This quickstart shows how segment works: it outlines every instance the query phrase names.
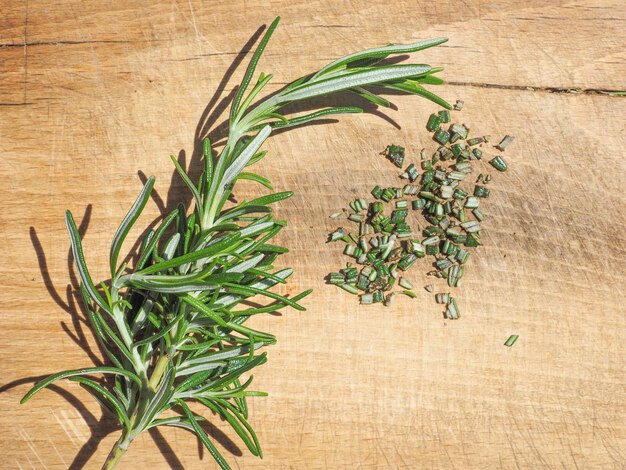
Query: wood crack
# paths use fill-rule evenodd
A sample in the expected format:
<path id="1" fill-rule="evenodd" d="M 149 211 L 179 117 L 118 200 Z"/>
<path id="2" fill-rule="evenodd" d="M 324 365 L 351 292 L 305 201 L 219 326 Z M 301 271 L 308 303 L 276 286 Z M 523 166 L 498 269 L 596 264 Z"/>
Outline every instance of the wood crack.
<path id="1" fill-rule="evenodd" d="M 76 45 L 89 44 L 96 44 L 100 43 L 107 44 L 126 44 L 146 42 L 158 42 L 158 40 L 133 41 L 125 40 L 82 40 L 80 41 L 66 40 L 60 41 L 42 41 L 15 43 L 8 43 L 0 44 L 0 48 L 21 47 L 48 46 Z"/>
<path id="2" fill-rule="evenodd" d="M 35 103 L 29 102 L 25 102 L 9 103 L 11 102 L 4 103 L 0 102 L 0 107 L 6 107 L 13 106 L 17 107 L 18 106 L 26 106 L 34 104 Z"/>
<path id="3" fill-rule="evenodd" d="M 594 88 L 570 87 L 555 87 L 541 86 L 519 85 L 510 85 L 489 83 L 473 82 L 451 81 L 446 81 L 445 84 L 453 86 L 462 86 L 482 88 L 500 89 L 507 90 L 516 90 L 538 92 L 570 94 L 604 95 L 611 96 L 626 96 L 626 90 Z"/>

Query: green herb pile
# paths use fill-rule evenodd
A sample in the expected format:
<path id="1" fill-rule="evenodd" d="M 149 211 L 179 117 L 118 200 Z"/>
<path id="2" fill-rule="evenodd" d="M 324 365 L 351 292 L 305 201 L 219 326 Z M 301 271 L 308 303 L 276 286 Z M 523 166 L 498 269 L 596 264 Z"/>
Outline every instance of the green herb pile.
<path id="1" fill-rule="evenodd" d="M 329 241 L 341 241 L 345 243 L 344 254 L 352 257 L 361 268 L 348 264 L 346 268 L 329 274 L 328 281 L 348 292 L 359 296 L 362 304 L 382 303 L 389 305 L 397 293 L 416 297 L 412 283 L 404 276 L 418 259 L 431 255 L 434 269 L 427 274 L 446 279 L 449 287 L 460 287 L 471 249 L 480 246 L 481 224 L 484 217 L 480 202 L 491 195 L 488 185 L 492 178 L 490 174 L 479 174 L 472 188 L 467 188 L 474 165 L 484 157 L 485 146 L 489 141 L 489 136 L 469 137 L 470 130 L 465 124 L 451 123 L 450 110 L 444 109 L 429 117 L 426 127 L 440 147 L 430 156 L 423 148 L 419 168 L 413 162 L 407 165 L 400 177 L 409 181 L 403 187 L 373 188 L 370 194 L 376 199 L 370 203 L 362 197 L 350 202 L 346 219 L 359 225 L 354 234 L 342 227 L 330 234 Z M 438 304 L 445 304 L 445 319 L 459 319 L 460 311 L 457 302 L 449 293 L 438 293 L 435 297 Z M 402 168 L 405 162 L 405 149 L 398 145 L 390 145 L 383 153 L 395 166 Z M 415 230 L 407 220 L 410 210 L 419 213 L 425 223 L 423 229 Z M 500 172 L 507 171 L 507 166 L 502 156 L 498 155 L 489 160 L 489 164 Z M 503 151 L 514 138 L 507 135 L 495 148 Z M 460 111 L 464 103 L 458 100 L 454 109 Z M 337 212 L 330 217 L 335 218 L 342 216 L 345 212 Z M 425 290 L 432 292 L 432 285 L 428 285 Z"/>
<path id="2" fill-rule="evenodd" d="M 202 426 L 207 417 L 199 412 L 217 415 L 230 424 L 253 455 L 262 456 L 260 445 L 249 421 L 247 397 L 265 394 L 249 389 L 253 378 L 243 376 L 268 360 L 264 348 L 276 342 L 273 335 L 245 325 L 250 318 L 286 307 L 305 310 L 299 303 L 310 290 L 290 298 L 271 290 L 292 275 L 292 269 L 274 267 L 278 257 L 287 250 L 270 242 L 287 223 L 273 217 L 271 205 L 292 196 L 290 192 L 280 192 L 235 204 L 228 201 L 238 180 L 252 180 L 272 189 L 269 180 L 245 169 L 267 155 L 260 147 L 274 130 L 305 124 L 331 115 L 362 112 L 360 107 L 328 107 L 297 116 L 285 115 L 285 107 L 295 102 L 344 91 L 386 107 L 391 104 L 368 87 L 422 96 L 445 106 L 445 102 L 422 85 L 443 83 L 433 75 L 443 69 L 421 64 L 384 64 L 382 60 L 436 46 L 446 41 L 445 37 L 407 45 L 390 45 L 351 54 L 295 81 L 263 99 L 257 99 L 273 76 L 262 73 L 248 92 L 258 62 L 279 19 L 275 19 L 258 45 L 231 105 L 228 123 L 228 138 L 217 154 L 208 139 L 204 140 L 203 174 L 194 182 L 174 158 L 174 165 L 196 201 L 191 214 L 182 205 L 164 218 L 156 230 L 149 230 L 138 251 L 121 260 L 120 253 L 125 239 L 150 198 L 155 178 L 150 178 L 114 236 L 110 254 L 110 280 L 97 284 L 93 282 L 86 264 L 79 234 L 70 212 L 65 217 L 91 327 L 110 365 L 59 372 L 40 382 L 22 399 L 22 403 L 57 380 L 67 378 L 80 384 L 119 420 L 122 431 L 103 468 L 113 468 L 138 434 L 157 426 L 175 426 L 192 432 L 202 441 L 221 468 L 230 468 Z M 269 302 L 263 306 L 251 305 L 245 301 L 252 298 Z M 103 375 L 106 379 L 94 380 L 88 376 Z"/>

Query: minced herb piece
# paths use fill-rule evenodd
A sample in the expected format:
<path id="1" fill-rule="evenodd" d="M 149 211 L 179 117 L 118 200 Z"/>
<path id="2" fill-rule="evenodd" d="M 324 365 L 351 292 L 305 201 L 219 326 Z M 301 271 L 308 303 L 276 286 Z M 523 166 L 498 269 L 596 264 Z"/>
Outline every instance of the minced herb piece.
<path id="1" fill-rule="evenodd" d="M 386 148 L 384 152 L 385 156 L 391 160 L 396 166 L 401 168 L 403 166 L 405 155 L 405 148 L 401 146 L 395 145 L 391 145 Z"/>
<path id="2" fill-rule="evenodd" d="M 441 123 L 449 123 L 450 121 L 450 111 L 448 110 L 442 110 L 438 112 L 438 115 L 441 120 Z"/>
<path id="3" fill-rule="evenodd" d="M 447 144 L 449 142 L 451 135 L 450 133 L 442 129 L 438 129 L 435 133 L 433 137 L 434 140 L 440 144 L 443 145 Z"/>
<path id="4" fill-rule="evenodd" d="M 509 144 L 514 140 L 514 137 L 510 135 L 506 135 L 499 144 L 498 143 L 495 147 L 501 151 L 504 151 Z"/>
<path id="5" fill-rule="evenodd" d="M 440 125 L 442 121 L 440 116 L 439 116 L 435 114 L 431 114 L 428 120 L 426 127 L 431 132 L 435 131 L 440 128 Z"/>
<path id="6" fill-rule="evenodd" d="M 460 313 L 456 300 L 452 297 L 450 297 L 447 306 L 446 310 L 444 314 L 445 318 L 450 319 L 457 319 L 460 317 Z"/>
<path id="7" fill-rule="evenodd" d="M 502 158 L 501 156 L 497 156 L 488 162 L 499 171 L 503 172 L 507 170 L 507 166 L 505 162 Z"/>
<path id="8" fill-rule="evenodd" d="M 333 242 L 338 240 L 342 240 L 348 242 L 347 233 L 344 228 L 341 227 L 334 232 L 332 232 L 329 236 L 329 240 L 327 241 Z"/>
<path id="9" fill-rule="evenodd" d="M 417 169 L 413 163 L 411 163 L 406 169 L 402 176 L 403 177 L 408 179 L 412 182 L 416 181 L 419 175 Z"/>
<path id="10" fill-rule="evenodd" d="M 519 337 L 519 335 L 511 335 L 506 341 L 503 345 L 509 347 L 513 346 Z"/>
<path id="11" fill-rule="evenodd" d="M 488 198 L 490 194 L 490 190 L 487 188 L 483 186 L 476 185 L 474 189 L 474 196 L 482 198 Z"/>
<path id="12" fill-rule="evenodd" d="M 485 142 L 484 138 L 482 137 L 474 137 L 476 138 L 467 139 L 466 141 L 467 145 L 472 146 L 474 146 L 482 143 Z"/>

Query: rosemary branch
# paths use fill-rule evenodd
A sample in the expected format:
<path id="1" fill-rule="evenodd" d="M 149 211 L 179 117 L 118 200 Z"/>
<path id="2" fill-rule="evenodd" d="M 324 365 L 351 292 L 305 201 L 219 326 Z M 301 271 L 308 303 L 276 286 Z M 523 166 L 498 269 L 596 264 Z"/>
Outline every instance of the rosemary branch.
<path id="1" fill-rule="evenodd" d="M 188 403 L 194 401 L 228 421 L 254 456 L 263 457 L 257 437 L 248 420 L 247 397 L 267 394 L 249 389 L 253 376 L 244 381 L 243 375 L 266 362 L 266 353 L 260 350 L 276 341 L 274 335 L 244 326 L 249 317 L 289 307 L 304 311 L 299 302 L 312 291 L 308 290 L 290 298 L 273 292 L 272 287 L 286 282 L 293 269 L 274 270 L 273 263 L 288 249 L 268 243 L 287 223 L 272 216 L 271 205 L 291 196 L 291 192 L 274 193 L 228 207 L 226 203 L 238 179 L 253 180 L 271 189 L 268 179 L 244 170 L 267 154 L 259 149 L 274 130 L 301 125 L 331 115 L 362 112 L 360 107 L 329 107 L 301 116 L 287 116 L 281 113 L 284 107 L 295 102 L 347 90 L 382 107 L 392 103 L 371 91 L 370 86 L 422 96 L 450 109 L 450 105 L 421 85 L 443 83 L 433 75 L 443 69 L 421 64 L 380 65 L 386 57 L 423 50 L 447 41 L 443 38 L 406 45 L 390 45 L 351 54 L 297 80 L 265 100 L 256 99 L 273 77 L 262 73 L 246 95 L 260 58 L 278 22 L 276 18 L 258 45 L 230 108 L 228 140 L 215 158 L 209 140 L 205 138 L 203 157 L 204 171 L 196 184 L 174 158 L 177 170 L 195 198 L 195 207 L 189 215 L 182 205 L 165 217 L 157 229 L 148 232 L 135 256 L 137 260 L 132 267 L 118 260 L 123 242 L 149 200 L 155 181 L 151 176 L 115 234 L 110 253 L 111 280 L 95 286 L 87 268 L 78 231 L 70 211 L 65 217 L 87 312 L 96 337 L 112 365 L 59 372 L 37 383 L 20 402 L 25 403 L 37 392 L 63 377 L 78 382 L 119 419 L 123 432 L 103 467 L 112 470 L 138 434 L 155 426 L 172 426 L 187 429 L 201 440 L 222 469 L 230 468 L 200 424 L 206 419 L 190 410 Z M 266 297 L 269 303 L 262 307 L 244 307 L 242 301 L 255 296 Z M 87 377 L 104 373 L 105 379 L 99 383 Z M 173 227 L 173 235 L 164 236 Z"/>

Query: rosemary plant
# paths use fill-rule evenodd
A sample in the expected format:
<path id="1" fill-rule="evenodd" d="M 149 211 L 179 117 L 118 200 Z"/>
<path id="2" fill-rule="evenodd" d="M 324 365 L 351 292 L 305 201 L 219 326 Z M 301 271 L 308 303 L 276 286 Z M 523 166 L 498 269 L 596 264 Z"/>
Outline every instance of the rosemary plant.
<path id="1" fill-rule="evenodd" d="M 329 115 L 362 112 L 360 107 L 331 107 L 292 117 L 280 113 L 285 106 L 298 101 L 348 90 L 380 106 L 391 106 L 387 100 L 371 91 L 370 86 L 419 95 L 450 108 L 446 102 L 421 85 L 443 83 L 433 75 L 443 69 L 420 64 L 382 65 L 378 62 L 390 56 L 422 50 L 446 42 L 443 38 L 406 45 L 390 45 L 351 54 L 297 80 L 265 99 L 256 100 L 273 76 L 261 73 L 253 87 L 247 92 L 262 53 L 278 23 L 277 17 L 258 45 L 230 108 L 228 139 L 215 157 L 209 139 L 204 139 L 203 174 L 195 183 L 174 158 L 174 165 L 196 200 L 193 212 L 188 214 L 182 205 L 164 218 L 157 228 L 148 232 L 137 253 L 131 253 L 134 263 L 119 261 L 122 244 L 150 197 L 155 180 L 151 176 L 115 234 L 110 252 L 110 280 L 96 285 L 89 274 L 76 225 L 69 210 L 65 216 L 88 316 L 99 344 L 110 361 L 110 366 L 63 371 L 38 382 L 22 399 L 22 404 L 43 388 L 64 377 L 79 383 L 119 419 L 123 431 L 102 468 L 113 469 L 132 441 L 142 432 L 156 426 L 173 426 L 190 430 L 202 441 L 221 468 L 230 468 L 201 425 L 206 418 L 191 410 L 188 403 L 195 402 L 228 422 L 253 454 L 262 458 L 261 446 L 248 420 L 247 397 L 266 395 L 249 389 L 253 378 L 241 377 L 267 360 L 263 348 L 276 342 L 274 335 L 244 325 L 250 317 L 288 307 L 304 310 L 299 302 L 312 291 L 308 290 L 289 298 L 270 289 L 286 281 L 293 269 L 273 269 L 274 260 L 288 249 L 269 243 L 287 223 L 273 217 L 270 205 L 292 196 L 291 192 L 278 192 L 234 205 L 227 201 L 237 180 L 253 180 L 271 189 L 270 181 L 245 169 L 267 155 L 259 149 L 274 130 L 305 124 Z M 257 296 L 268 298 L 267 306 L 247 307 L 242 301 Z M 103 373 L 106 379 L 98 382 L 88 377 Z"/>

